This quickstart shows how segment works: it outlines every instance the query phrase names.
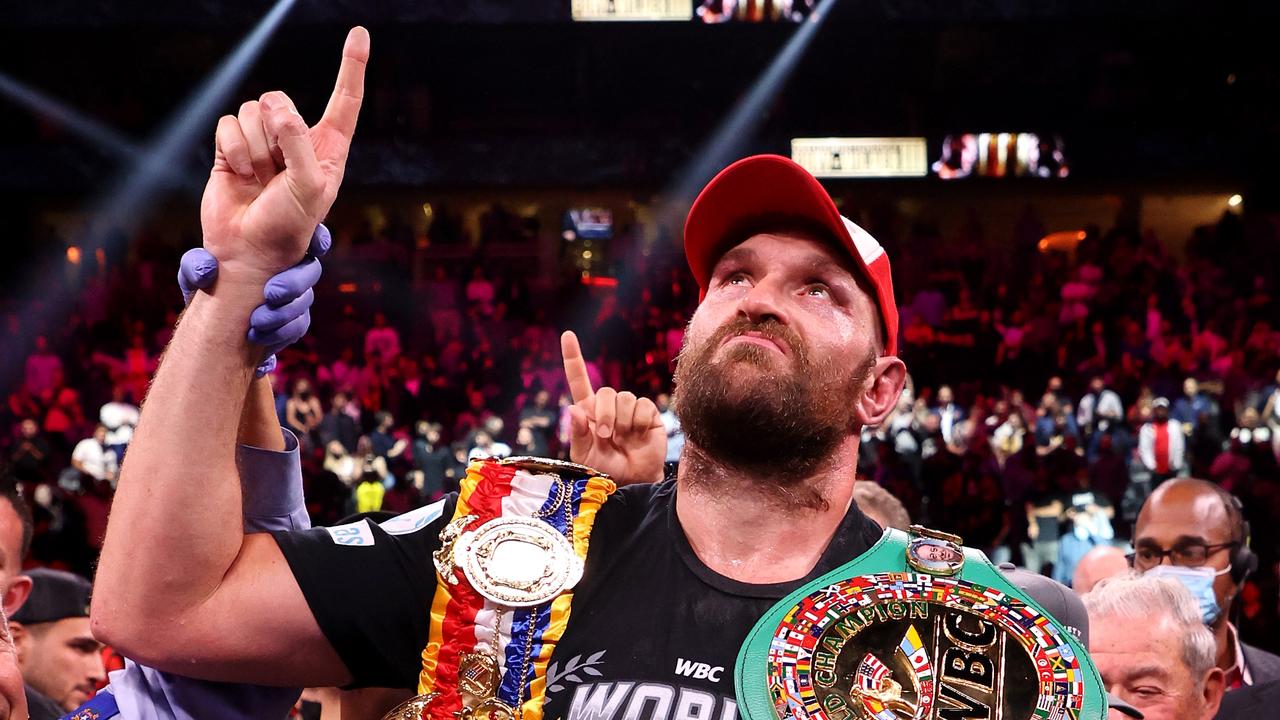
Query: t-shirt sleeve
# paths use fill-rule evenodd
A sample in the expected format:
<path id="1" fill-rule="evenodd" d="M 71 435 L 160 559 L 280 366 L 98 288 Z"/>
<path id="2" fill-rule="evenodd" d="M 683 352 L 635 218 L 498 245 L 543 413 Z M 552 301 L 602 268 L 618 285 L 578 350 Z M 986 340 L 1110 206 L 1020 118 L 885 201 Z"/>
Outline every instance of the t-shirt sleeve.
<path id="1" fill-rule="evenodd" d="M 421 654 L 429 638 L 431 605 L 437 583 L 431 553 L 439 547 L 439 532 L 452 517 L 457 497 L 450 497 L 378 524 L 366 519 L 341 526 L 273 534 L 294 575 L 319 626 L 354 678 L 351 687 L 416 688 Z"/>

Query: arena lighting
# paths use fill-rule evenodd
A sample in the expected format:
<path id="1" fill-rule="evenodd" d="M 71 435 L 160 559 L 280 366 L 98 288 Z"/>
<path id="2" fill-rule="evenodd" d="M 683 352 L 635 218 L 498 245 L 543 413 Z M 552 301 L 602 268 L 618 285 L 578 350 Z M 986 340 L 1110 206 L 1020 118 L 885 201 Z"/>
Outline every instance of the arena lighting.
<path id="1" fill-rule="evenodd" d="M 783 88 L 837 0 L 821 0 L 810 16 L 800 24 L 794 34 L 752 86 L 737 102 L 725 118 L 677 177 L 666 193 L 666 206 L 659 212 L 659 220 L 680 228 L 680 216 L 693 200 L 699 190 L 720 170 L 739 157 L 754 136 L 764 118 L 764 110 Z"/>
<path id="2" fill-rule="evenodd" d="M 296 0 L 278 0 L 268 13 L 206 80 L 192 93 L 180 108 L 167 122 L 156 138 L 145 146 L 139 159 L 127 173 L 117 189 L 98 205 L 93 215 L 98 233 L 132 228 L 144 214 L 143 210 L 168 174 L 167 168 L 180 165 L 183 156 L 199 139 L 210 135 L 212 123 L 255 61 L 269 39 L 295 4 Z"/>
<path id="3" fill-rule="evenodd" d="M 114 129 L 101 123 L 58 100 L 0 71 L 0 95 L 35 114 L 62 127 L 76 137 L 105 155 L 117 157 L 136 164 L 142 162 L 143 151 L 137 144 Z M 203 173 L 183 173 L 181 166 L 165 166 L 158 169 L 167 180 L 181 184 L 192 192 L 199 192 L 203 185 Z"/>
<path id="4" fill-rule="evenodd" d="M 194 92 L 166 123 L 156 138 L 143 147 L 117 187 L 94 207 L 82 236 L 75 245 L 86 250 L 93 248 L 94 258 L 103 258 L 102 248 L 109 238 L 126 233 L 144 217 L 147 204 L 152 202 L 158 189 L 173 186 L 171 167 L 180 167 L 185 153 L 200 139 L 211 135 L 212 121 L 228 100 L 271 36 L 295 4 L 296 0 L 279 0 L 236 48 Z M 17 296 L 35 301 L 23 324 L 31 335 L 43 333 L 50 323 L 62 321 L 69 310 L 70 300 L 64 293 L 51 290 L 43 278 L 32 275 Z M 0 382 L 10 383 L 21 370 L 25 357 L 26 347 L 11 345 L 0 351 Z"/>
<path id="5" fill-rule="evenodd" d="M 58 100 L 0 71 L 0 94 L 17 105 L 66 129 L 74 135 L 99 149 L 106 154 L 123 156 L 130 159 L 138 157 L 141 151 L 136 144 L 116 131 L 79 112 Z"/>
<path id="6" fill-rule="evenodd" d="M 699 190 L 719 171 L 738 158 L 749 145 L 764 118 L 764 110 L 783 88 L 837 0 L 820 0 L 816 8 L 805 21 L 800 24 L 781 50 L 746 92 L 735 103 L 729 112 L 687 164 L 681 169 L 663 192 L 653 214 L 658 224 L 675 230 L 679 238 L 683 217 Z M 585 309 L 565 319 L 568 327 L 588 327 L 590 323 Z M 565 231 L 564 241 L 572 241 L 571 231 Z M 623 277 L 634 270 L 628 267 L 621 272 Z M 647 255 L 650 248 L 644 247 L 641 251 Z M 615 283 L 624 279 L 614 278 Z"/>
<path id="7" fill-rule="evenodd" d="M 616 288 L 619 282 L 616 278 L 605 276 L 594 276 L 584 273 L 581 278 L 581 284 L 590 287 L 595 287 Z"/>
<path id="8" fill-rule="evenodd" d="M 1037 247 L 1041 253 L 1054 252 L 1073 252 L 1076 248 L 1087 236 L 1086 232 L 1082 230 L 1064 231 L 1051 233 L 1043 237 L 1038 243 Z"/>

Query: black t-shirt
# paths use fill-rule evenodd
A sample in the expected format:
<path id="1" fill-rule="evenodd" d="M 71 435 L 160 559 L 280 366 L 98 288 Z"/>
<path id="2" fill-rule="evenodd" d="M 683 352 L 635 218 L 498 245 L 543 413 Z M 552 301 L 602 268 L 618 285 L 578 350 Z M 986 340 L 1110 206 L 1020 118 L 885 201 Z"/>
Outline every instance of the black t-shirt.
<path id="1" fill-rule="evenodd" d="M 881 528 L 853 505 L 815 568 L 803 579 L 788 583 L 749 585 L 720 576 L 697 559 L 675 515 L 676 485 L 669 482 L 623 487 L 604 504 L 596 519 L 583 578 L 576 588 L 570 620 L 549 664 L 545 717 L 575 720 L 733 720 L 736 716 L 732 669 L 750 627 L 779 599 L 798 586 L 855 558 L 881 538 Z M 354 676 L 353 686 L 416 687 L 422 649 L 428 643 L 430 607 L 437 582 L 430 552 L 438 547 L 438 532 L 452 516 L 455 497 L 427 507 L 378 526 L 364 520 L 350 526 L 275 534 L 320 627 Z"/>

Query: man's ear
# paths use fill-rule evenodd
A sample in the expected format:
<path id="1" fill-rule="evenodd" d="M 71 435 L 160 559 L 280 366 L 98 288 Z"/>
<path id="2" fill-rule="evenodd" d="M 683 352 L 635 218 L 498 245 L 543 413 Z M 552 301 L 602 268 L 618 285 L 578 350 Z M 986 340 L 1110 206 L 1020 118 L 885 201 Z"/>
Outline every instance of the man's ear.
<path id="1" fill-rule="evenodd" d="M 1206 674 L 1202 683 L 1203 714 L 1201 716 L 1202 720 L 1210 720 L 1217 715 L 1220 703 L 1225 692 L 1225 673 L 1219 668 L 1213 667 Z"/>
<path id="2" fill-rule="evenodd" d="M 6 616 L 12 616 L 25 602 L 31 593 L 32 581 L 30 577 L 23 575 L 17 575 L 11 580 L 8 588 L 0 599 Z"/>
<path id="3" fill-rule="evenodd" d="M 865 426 L 876 426 L 882 423 L 896 407 L 906 380 L 906 371 L 905 364 L 895 356 L 878 357 L 873 364 L 866 386 L 856 400 L 855 411 L 858 421 Z"/>

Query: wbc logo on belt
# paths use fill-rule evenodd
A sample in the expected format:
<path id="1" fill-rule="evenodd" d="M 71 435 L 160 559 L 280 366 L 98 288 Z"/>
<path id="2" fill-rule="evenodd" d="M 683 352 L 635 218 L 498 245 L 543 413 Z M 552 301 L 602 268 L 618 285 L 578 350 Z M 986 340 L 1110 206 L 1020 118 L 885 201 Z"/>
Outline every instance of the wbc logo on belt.
<path id="1" fill-rule="evenodd" d="M 774 632 L 768 656 L 769 688 L 780 720 L 1017 720 L 1078 718 L 1084 691 L 1081 667 L 1061 631 L 1031 606 L 1000 591 L 963 580 L 920 573 L 878 573 L 848 578 L 808 596 L 790 610 Z"/>

